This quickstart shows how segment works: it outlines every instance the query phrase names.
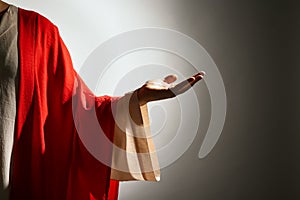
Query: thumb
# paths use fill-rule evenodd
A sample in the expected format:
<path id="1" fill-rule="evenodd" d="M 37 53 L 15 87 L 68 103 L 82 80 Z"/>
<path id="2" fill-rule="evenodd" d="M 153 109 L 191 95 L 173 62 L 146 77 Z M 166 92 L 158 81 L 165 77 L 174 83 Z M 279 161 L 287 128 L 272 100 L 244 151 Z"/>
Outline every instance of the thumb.
<path id="1" fill-rule="evenodd" d="M 173 74 L 171 75 L 169 75 L 164 78 L 163 82 L 165 82 L 169 84 L 175 82 L 177 80 L 177 76 Z"/>

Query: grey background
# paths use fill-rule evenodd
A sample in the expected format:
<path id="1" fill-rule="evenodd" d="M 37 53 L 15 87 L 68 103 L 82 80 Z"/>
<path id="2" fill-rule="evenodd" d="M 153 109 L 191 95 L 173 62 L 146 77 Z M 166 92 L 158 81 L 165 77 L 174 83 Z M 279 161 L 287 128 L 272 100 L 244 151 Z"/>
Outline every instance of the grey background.
<path id="1" fill-rule="evenodd" d="M 202 160 L 196 158 L 202 138 L 201 133 L 191 147 L 176 163 L 162 171 L 162 182 L 152 184 L 146 183 L 130 184 L 137 187 L 136 193 L 125 191 L 130 186 L 121 186 L 121 199 L 192 199 L 215 200 L 224 199 L 228 200 L 249 199 L 291 199 L 295 200 L 300 198 L 299 155 L 299 83 L 298 79 L 299 67 L 294 61 L 300 43 L 295 30 L 299 28 L 299 18 L 295 16 L 298 5 L 281 1 L 195 1 L 164 1 L 163 8 L 157 9 L 156 6 L 162 3 L 149 3 L 149 12 L 158 13 L 162 12 L 169 17 L 175 19 L 171 27 L 189 35 L 205 47 L 216 63 L 223 77 L 227 93 L 228 103 L 227 119 L 220 140 L 209 156 Z M 173 6 L 174 10 L 168 10 L 169 5 Z"/>
<path id="2" fill-rule="evenodd" d="M 54 21 L 59 27 L 63 37 L 69 48 L 76 66 L 80 66 L 88 54 L 99 44 L 113 35 L 130 29 L 148 26 L 171 28 L 187 34 L 199 42 L 209 53 L 216 63 L 223 77 L 227 93 L 228 107 L 227 117 L 223 132 L 219 141 L 209 156 L 201 160 L 197 156 L 203 137 L 200 130 L 205 129 L 209 114 L 209 109 L 205 107 L 209 99 L 203 99 L 199 102 L 201 109 L 201 124 L 197 138 L 185 154 L 174 164 L 162 170 L 162 180 L 158 183 L 146 183 L 142 182 L 122 183 L 120 190 L 120 200 L 175 200 L 179 199 L 202 200 L 248 200 L 283 199 L 296 200 L 300 198 L 300 180 L 299 161 L 300 157 L 299 96 L 299 28 L 300 24 L 298 1 L 224 0 L 144 0 L 92 1 L 85 1 L 86 6 L 81 12 L 77 12 L 76 5 L 82 5 L 84 1 L 27 1 L 11 1 L 18 5 L 38 11 Z M 109 10 L 108 17 L 100 20 L 94 28 L 88 27 L 84 20 L 94 20 L 91 4 L 94 8 L 99 6 L 99 13 Z M 197 86 L 200 91 L 207 92 L 206 88 L 204 84 Z M 98 33 L 98 40 L 91 36 Z M 81 44 L 82 40 L 87 42 Z M 101 30 L 96 29 L 101 26 Z"/>

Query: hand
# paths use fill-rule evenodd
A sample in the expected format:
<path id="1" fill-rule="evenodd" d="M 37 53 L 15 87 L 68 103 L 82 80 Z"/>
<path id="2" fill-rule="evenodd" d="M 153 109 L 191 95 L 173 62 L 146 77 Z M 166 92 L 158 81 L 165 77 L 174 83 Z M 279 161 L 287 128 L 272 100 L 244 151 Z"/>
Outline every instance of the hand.
<path id="1" fill-rule="evenodd" d="M 202 71 L 198 73 L 189 78 L 174 86 L 171 83 L 175 82 L 178 78 L 174 75 L 170 75 L 164 78 L 164 80 L 157 80 L 147 81 L 142 87 L 137 90 L 137 94 L 139 101 L 140 105 L 143 105 L 151 101 L 161 100 L 175 97 L 176 96 L 183 93 L 189 89 L 196 83 L 202 79 L 206 72 Z"/>

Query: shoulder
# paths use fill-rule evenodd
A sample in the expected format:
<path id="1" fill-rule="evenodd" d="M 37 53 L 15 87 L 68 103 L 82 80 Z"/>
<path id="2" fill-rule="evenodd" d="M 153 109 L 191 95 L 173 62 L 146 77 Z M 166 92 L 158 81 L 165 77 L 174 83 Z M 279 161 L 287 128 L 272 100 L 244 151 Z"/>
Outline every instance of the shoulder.
<path id="1" fill-rule="evenodd" d="M 40 32 L 40 31 L 46 33 L 50 31 L 51 32 L 58 32 L 57 26 L 55 25 L 48 19 L 42 15 L 34 11 L 22 9 L 23 8 L 18 8 L 20 24 L 24 24 L 26 28 L 27 27 L 33 27 Z"/>

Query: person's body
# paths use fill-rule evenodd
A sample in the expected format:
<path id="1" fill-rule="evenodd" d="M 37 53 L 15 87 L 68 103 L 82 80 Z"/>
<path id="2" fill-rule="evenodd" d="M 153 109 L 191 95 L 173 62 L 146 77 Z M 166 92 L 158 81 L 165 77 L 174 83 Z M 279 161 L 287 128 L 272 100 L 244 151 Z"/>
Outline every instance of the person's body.
<path id="1" fill-rule="evenodd" d="M 0 196 L 6 199 L 94 199 L 117 199 L 118 182 L 109 179 L 124 180 L 157 180 L 155 169 L 146 173 L 142 170 L 137 174 L 126 171 L 115 170 L 116 166 L 114 149 L 110 146 L 98 147 L 104 151 L 104 157 L 112 158 L 111 166 L 106 166 L 92 156 L 77 134 L 87 124 L 94 116 L 90 111 L 95 109 L 96 117 L 108 138 L 117 146 L 126 151 L 124 136 L 123 132 L 116 127 L 112 111 L 112 105 L 118 106 L 124 99 L 129 98 L 129 112 L 132 116 L 137 126 L 142 126 L 145 122 L 140 106 L 145 106 L 148 102 L 173 97 L 185 91 L 192 85 L 202 79 L 203 73 L 199 73 L 170 89 L 168 84 L 176 80 L 175 76 L 170 76 L 165 79 L 165 85 L 154 87 L 150 84 L 146 84 L 132 93 L 132 96 L 119 98 L 103 97 L 95 97 L 86 87 L 72 67 L 70 56 L 59 35 L 57 28 L 45 18 L 35 13 L 16 8 L 0 1 L 0 38 L 1 42 L 0 53 L 0 135 L 1 181 Z M 136 152 L 151 153 L 153 147 L 151 139 L 142 140 L 141 144 L 146 144 L 147 148 L 135 144 L 135 138 L 133 143 Z M 76 127 L 77 119 L 80 123 L 80 128 Z"/>

